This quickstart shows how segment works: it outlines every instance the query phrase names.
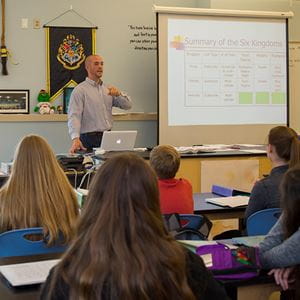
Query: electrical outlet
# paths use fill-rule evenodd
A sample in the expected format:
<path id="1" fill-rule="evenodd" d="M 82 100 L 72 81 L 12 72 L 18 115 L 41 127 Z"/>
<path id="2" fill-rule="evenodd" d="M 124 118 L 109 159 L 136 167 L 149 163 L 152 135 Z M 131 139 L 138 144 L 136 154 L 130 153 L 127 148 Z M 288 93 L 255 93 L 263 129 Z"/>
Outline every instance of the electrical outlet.
<path id="1" fill-rule="evenodd" d="M 36 29 L 40 29 L 41 27 L 41 23 L 40 19 L 35 18 L 34 20 L 33 18 L 33 28 Z"/>
<path id="2" fill-rule="evenodd" d="M 28 28 L 28 18 L 22 18 L 21 21 L 21 28 L 26 29 Z"/>

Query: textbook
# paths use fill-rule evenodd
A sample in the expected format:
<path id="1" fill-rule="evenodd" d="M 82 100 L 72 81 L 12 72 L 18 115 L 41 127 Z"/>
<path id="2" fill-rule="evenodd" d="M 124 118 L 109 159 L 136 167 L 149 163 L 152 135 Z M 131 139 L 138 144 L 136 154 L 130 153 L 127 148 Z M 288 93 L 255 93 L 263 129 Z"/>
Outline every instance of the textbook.
<path id="1" fill-rule="evenodd" d="M 61 260 L 59 259 L 53 259 L 55 260 L 36 261 L 38 262 L 23 263 L 7 265 L 0 266 L 0 271 L 2 274 L 8 281 L 12 286 L 20 286 L 38 284 L 45 282 L 50 270 Z"/>
<path id="2" fill-rule="evenodd" d="M 222 186 L 214 184 L 212 186 L 212 193 L 218 195 L 226 197 L 231 196 L 243 195 L 244 196 L 250 196 L 250 193 L 248 192 L 243 191 L 234 189 L 232 188 Z"/>
<path id="3" fill-rule="evenodd" d="M 230 196 L 232 197 L 227 197 L 209 198 L 205 199 L 206 202 L 225 207 L 227 206 L 233 208 L 243 206 L 247 206 L 249 201 L 249 196 Z"/>

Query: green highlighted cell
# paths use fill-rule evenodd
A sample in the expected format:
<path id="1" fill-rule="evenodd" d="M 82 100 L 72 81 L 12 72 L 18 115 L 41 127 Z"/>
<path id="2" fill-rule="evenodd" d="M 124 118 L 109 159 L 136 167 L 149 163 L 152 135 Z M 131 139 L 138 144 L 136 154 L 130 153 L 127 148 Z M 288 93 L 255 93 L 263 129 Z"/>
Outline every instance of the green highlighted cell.
<path id="1" fill-rule="evenodd" d="M 275 92 L 273 93 L 272 94 L 272 104 L 285 104 L 286 102 L 286 93 L 282 92 Z"/>
<path id="2" fill-rule="evenodd" d="M 269 104 L 269 93 L 267 92 L 257 92 L 256 95 L 256 104 Z"/>
<path id="3" fill-rule="evenodd" d="M 249 92 L 240 92 L 239 95 L 239 104 L 252 104 L 253 102 L 253 93 Z"/>

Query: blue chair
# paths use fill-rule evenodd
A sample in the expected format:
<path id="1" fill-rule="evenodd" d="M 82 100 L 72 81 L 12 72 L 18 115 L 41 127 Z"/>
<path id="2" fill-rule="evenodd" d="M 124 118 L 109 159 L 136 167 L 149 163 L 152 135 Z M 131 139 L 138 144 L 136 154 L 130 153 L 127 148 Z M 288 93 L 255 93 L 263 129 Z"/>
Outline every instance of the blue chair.
<path id="1" fill-rule="evenodd" d="M 0 257 L 22 256 L 38 254 L 55 253 L 60 253 L 66 250 L 67 246 L 58 243 L 52 246 L 47 246 L 46 241 L 42 238 L 41 240 L 33 241 L 29 240 L 24 236 L 30 235 L 34 235 L 43 236 L 43 229 L 38 227 L 36 228 L 18 229 L 5 232 L 0 235 Z"/>
<path id="2" fill-rule="evenodd" d="M 266 235 L 277 221 L 279 218 L 281 213 L 281 209 L 279 208 L 269 208 L 271 209 L 266 209 L 259 211 L 256 212 L 249 216 L 246 222 L 246 224 L 247 232 L 248 236 L 261 235 Z"/>

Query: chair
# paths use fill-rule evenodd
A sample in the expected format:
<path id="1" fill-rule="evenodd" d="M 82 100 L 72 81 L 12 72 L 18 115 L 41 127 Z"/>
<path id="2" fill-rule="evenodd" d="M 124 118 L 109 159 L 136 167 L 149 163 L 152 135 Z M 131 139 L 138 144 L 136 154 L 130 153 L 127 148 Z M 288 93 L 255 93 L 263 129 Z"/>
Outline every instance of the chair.
<path id="1" fill-rule="evenodd" d="M 38 227 L 34 228 L 20 229 L 8 231 L 0 234 L 0 257 L 22 256 L 38 254 L 54 253 L 58 253 L 66 251 L 67 246 L 63 245 L 58 242 L 58 243 L 52 246 L 47 246 L 46 241 L 43 239 L 35 241 L 29 240 L 24 236 L 29 235 L 43 235 L 43 229 Z"/>
<path id="2" fill-rule="evenodd" d="M 259 235 L 266 235 L 277 221 L 279 218 L 281 213 L 281 209 L 279 208 L 269 208 L 271 209 L 266 209 L 259 211 L 256 212 L 249 216 L 246 223 L 247 232 L 248 236 Z"/>

